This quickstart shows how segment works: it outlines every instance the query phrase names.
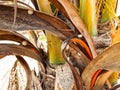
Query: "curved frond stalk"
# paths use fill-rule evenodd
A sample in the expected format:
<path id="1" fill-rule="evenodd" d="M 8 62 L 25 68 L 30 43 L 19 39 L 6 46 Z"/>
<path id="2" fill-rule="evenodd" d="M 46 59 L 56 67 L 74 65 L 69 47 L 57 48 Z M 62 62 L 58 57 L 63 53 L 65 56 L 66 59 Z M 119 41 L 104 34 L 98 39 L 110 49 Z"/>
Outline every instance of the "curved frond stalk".
<path id="1" fill-rule="evenodd" d="M 0 50 L 1 48 L 0 52 L 1 50 L 0 54 L 0 58 L 4 57 L 2 56 L 11 55 L 22 55 L 30 57 L 38 61 L 39 61 L 41 57 L 38 55 L 40 54 L 38 54 L 31 49 L 29 49 L 25 47 L 20 45 L 10 44 L 0 44 Z"/>
<path id="2" fill-rule="evenodd" d="M 24 59 L 23 60 L 21 56 L 16 56 L 18 57 L 18 61 L 17 59 L 13 66 L 11 72 L 9 79 L 9 83 L 8 90 L 20 90 L 29 89 L 30 88 L 31 80 L 31 71 L 28 64 L 27 63 Z"/>
<path id="3" fill-rule="evenodd" d="M 16 55 L 17 60 L 18 60 L 25 70 L 26 72 L 27 80 L 26 89 L 30 89 L 31 82 L 32 78 L 31 80 L 32 76 L 31 71 L 29 66 L 27 62 L 26 62 L 22 56 L 20 56 Z"/>
<path id="4" fill-rule="evenodd" d="M 17 7 L 18 12 L 17 13 L 17 17 L 14 29 L 14 31 L 33 30 L 40 30 L 40 29 L 44 30 L 48 30 L 57 37 L 61 39 L 61 40 L 65 40 L 67 37 L 71 37 L 75 36 L 72 34 L 75 33 L 71 30 L 70 29 L 64 22 L 58 19 L 53 16 L 40 12 L 32 10 L 30 11 L 34 12 L 32 14 L 28 14 L 29 9 L 28 11 L 28 9 L 18 8 Z M 0 24 L 1 22 L 0 28 L 5 29 L 11 29 L 12 23 L 11 23 L 13 18 L 13 14 L 11 13 L 14 13 L 13 7 L 2 5 L 0 5 Z M 9 16 L 5 17 L 5 15 L 8 15 L 9 13 Z"/>
<path id="5" fill-rule="evenodd" d="M 115 25 L 113 25 L 112 29 L 115 29 L 111 31 L 114 31 L 114 33 L 112 32 L 112 36 L 114 35 L 114 37 L 112 37 L 112 42 L 111 45 L 117 44 L 115 44 L 120 42 L 120 26 L 118 24 L 117 29 L 115 28 Z M 109 79 L 108 79 L 113 86 L 118 79 L 119 78 L 119 73 L 117 72 L 113 72 L 112 75 L 109 77 Z M 115 32 L 116 31 L 116 32 Z"/>
<path id="6" fill-rule="evenodd" d="M 85 50 L 88 55 L 89 59 L 92 60 L 93 59 L 92 52 L 91 54 L 90 50 L 86 44 L 80 39 L 76 38 L 72 38 L 71 41 L 72 42 L 76 42 L 80 44 Z"/>
<path id="7" fill-rule="evenodd" d="M 0 30 L 0 40 L 7 40 L 16 42 L 26 48 L 33 50 L 33 52 L 38 54 L 39 57 L 40 55 L 39 59 L 40 61 L 38 62 L 42 61 L 40 62 L 44 63 L 44 59 L 41 53 L 43 53 L 39 50 L 38 52 L 38 49 L 30 42 L 29 41 L 29 40 L 25 38 L 25 37 L 20 34 L 15 32 L 11 32 L 8 30 Z M 7 38 L 6 36 L 7 34 Z"/>
<path id="8" fill-rule="evenodd" d="M 72 89 L 79 90 L 84 90 L 83 83 L 83 81 L 78 72 L 75 68 L 69 61 L 65 52 L 66 49 L 68 44 L 70 43 L 69 39 L 63 42 L 61 48 L 62 46 L 62 54 L 65 60 L 69 65 L 73 74 L 75 81 L 75 88 Z M 72 41 L 72 40 L 71 39 L 71 41 Z"/>
<path id="9" fill-rule="evenodd" d="M 28 14 L 28 10 L 26 9 L 21 8 L 17 8 L 18 12 L 17 13 L 16 27 L 14 27 L 14 31 L 20 31 L 35 30 L 41 29 L 48 30 L 54 35 L 62 40 L 64 40 L 68 38 L 69 37 L 73 37 L 75 36 L 73 31 L 71 30 L 70 29 L 65 23 L 58 19 L 50 15 L 44 14 L 46 13 L 39 12 L 32 10 L 33 14 L 32 15 Z M 11 27 L 12 23 L 11 23 L 12 21 L 11 20 L 13 19 L 13 15 L 12 13 L 14 12 L 13 7 L 2 5 L 0 5 L 0 21 L 1 23 L 0 28 L 5 29 L 9 29 Z M 73 47 L 76 51 L 80 51 L 79 50 L 75 45 L 71 45 L 71 47 Z M 13 40 L 17 40 L 18 39 L 12 38 Z M 5 15 L 8 15 L 9 13 L 9 16 L 5 17 Z M 8 39 L 7 36 L 6 38 Z M 21 40 L 20 42 L 22 42 Z M 34 22 L 31 22 L 32 21 Z M 2 36 L 1 37 L 2 39 Z"/>
<path id="10" fill-rule="evenodd" d="M 96 16 L 97 18 L 96 11 L 97 11 L 96 8 L 96 0 L 80 0 L 80 5 L 79 12 L 80 16 L 87 28 L 89 33 L 90 33 L 91 36 L 97 36 L 97 20 Z"/>
<path id="11" fill-rule="evenodd" d="M 65 63 L 64 59 L 61 52 L 61 43 L 60 39 L 50 33 L 51 32 L 45 31 L 46 33 L 47 41 L 48 45 L 48 49 L 49 59 L 51 64 L 60 64 Z M 40 8 L 40 10 L 48 14 L 52 15 L 53 14 L 50 6 L 50 2 L 47 0 L 37 0 L 39 8 Z"/>
<path id="12" fill-rule="evenodd" d="M 120 43 L 118 43 L 113 45 L 107 49 L 102 53 L 96 57 L 96 58 L 91 61 L 85 69 L 82 74 L 82 78 L 86 87 L 87 90 L 90 90 L 90 87 L 92 78 L 96 71 L 100 70 L 103 69 L 101 70 L 106 70 L 114 72 L 120 72 L 120 67 L 119 69 L 120 64 L 119 66 L 120 60 L 120 53 L 118 51 L 120 48 Z M 101 90 L 102 86 L 100 86 L 99 89 L 96 90 Z M 107 80 L 109 78 L 107 77 L 105 78 L 103 78 Z M 105 83 L 104 81 L 103 83 Z"/>
<path id="13" fill-rule="evenodd" d="M 90 50 L 86 44 L 87 43 L 83 43 L 85 42 L 78 38 L 70 38 L 72 39 L 68 39 L 63 42 L 62 47 L 66 45 L 70 45 L 70 47 L 72 43 L 76 43 L 80 45 L 82 50 L 77 51 L 77 52 L 74 50 L 71 51 L 71 49 L 69 46 L 68 50 L 70 50 L 71 54 L 71 56 L 75 58 L 75 60 L 74 58 L 75 62 L 77 62 L 80 72 L 82 73 L 84 69 L 90 62 L 90 60 L 94 59 L 93 58 L 91 53 Z M 86 52 L 86 57 L 84 57 L 84 56 Z M 84 54 L 81 52 L 84 51 Z M 81 56 L 83 59 L 80 59 Z M 79 56 L 80 54 L 80 58 Z M 78 60 L 78 58 L 79 58 L 79 59 Z"/>
<path id="14" fill-rule="evenodd" d="M 75 27 L 76 29 L 77 30 L 81 33 L 86 40 L 89 47 L 93 56 L 94 59 L 97 55 L 93 42 L 93 41 L 89 33 L 88 32 L 86 27 L 83 23 L 76 10 L 71 4 L 68 0 L 48 0 L 51 2 L 58 8 L 59 8 L 60 11 L 64 14 L 65 14 L 65 15 L 71 22 Z"/>
<path id="15" fill-rule="evenodd" d="M 26 48 L 26 50 L 24 50 L 21 52 L 21 54 L 35 59 L 36 58 L 37 61 L 40 62 L 41 65 L 41 69 L 43 72 L 45 72 L 44 67 L 46 65 L 44 61 L 46 61 L 44 60 L 44 56 L 43 56 L 42 51 L 37 49 L 31 42 L 30 43 L 28 39 L 26 39 L 25 37 L 18 33 L 15 32 L 11 32 L 9 30 L 0 30 L 0 40 L 8 40 L 8 41 L 13 41 L 19 43 L 17 45 L 13 45 L 13 47 L 15 46 L 15 47 L 19 47 L 20 44 L 21 50 L 22 50 L 22 46 L 25 49 Z M 15 48 L 14 48 L 14 50 L 12 49 L 12 51 L 11 52 L 6 51 L 10 49 L 7 49 L 5 50 L 5 47 L 0 58 L 1 58 L 7 55 L 7 54 L 10 55 L 10 54 L 13 54 L 14 55 L 15 52 L 16 55 L 20 55 L 20 53 L 18 49 L 17 50 L 15 50 Z M 26 51 L 26 53 L 27 53 L 27 49 L 32 51 L 30 51 L 31 52 L 31 55 L 27 55 L 27 54 L 25 54 L 25 51 Z M 10 47 L 7 48 L 10 48 L 11 47 L 12 48 L 11 46 L 12 46 L 11 44 Z M 28 54 L 30 54 L 29 51 Z M 38 57 L 36 58 L 36 56 Z M 0 45 L 2 45 L 0 44 Z M 16 51 L 14 52 L 14 51 Z M 23 54 L 22 53 L 23 52 Z M 32 55 L 33 54 L 33 56 Z M 7 36 L 7 37 L 6 37 Z M 1 46 L 2 47 L 2 46 Z M 6 47 L 7 47 L 7 46 Z M 2 50 L 2 49 L 1 49 Z M 18 50 L 18 51 L 17 50 Z M 8 52 L 8 53 L 7 52 Z M 35 55 L 36 54 L 36 55 Z"/>
<path id="16" fill-rule="evenodd" d="M 92 85 L 94 86 L 90 88 L 94 90 L 99 90 L 100 89 L 101 90 L 105 84 L 105 82 L 106 82 L 108 86 L 107 80 L 109 83 L 108 79 L 109 77 L 112 73 L 112 71 L 106 71 L 104 72 L 99 75 L 98 74 L 97 80 L 96 80 L 94 85 Z M 111 83 L 110 85 L 107 87 L 111 87 Z"/>
<path id="17" fill-rule="evenodd" d="M 44 65 L 43 59 L 44 61 L 44 59 L 42 55 L 41 56 L 41 51 L 36 48 L 30 41 L 20 34 L 16 32 L 12 32 L 8 30 L 0 30 L 0 38 L 1 42 L 3 39 L 3 41 L 5 40 L 17 42 L 17 45 L 16 43 L 14 44 L 8 44 L 7 42 L 1 43 L 0 44 L 0 59 L 8 55 L 15 55 L 20 63 L 22 65 L 26 72 L 27 78 L 27 82 L 26 89 L 30 88 L 31 84 L 31 71 L 28 64 L 27 63 L 22 57 L 23 56 L 31 57 L 32 58 L 38 61 L 41 67 L 41 71 L 44 72 L 45 72 Z M 17 88 L 18 89 L 19 89 L 21 85 L 20 83 L 22 82 L 17 82 L 21 80 L 21 78 L 18 78 L 20 79 L 16 82 L 18 83 Z M 19 74 L 19 69 L 18 71 L 14 73 L 17 75 L 18 72 Z M 15 78 L 17 77 L 19 76 L 15 76 Z"/>

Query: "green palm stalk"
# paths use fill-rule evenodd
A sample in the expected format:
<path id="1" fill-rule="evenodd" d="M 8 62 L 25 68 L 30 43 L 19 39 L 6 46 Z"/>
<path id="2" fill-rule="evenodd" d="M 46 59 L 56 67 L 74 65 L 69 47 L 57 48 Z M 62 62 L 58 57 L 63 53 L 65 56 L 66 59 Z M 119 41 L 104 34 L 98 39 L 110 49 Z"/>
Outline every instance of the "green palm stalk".
<path id="1" fill-rule="evenodd" d="M 89 33 L 90 33 L 91 36 L 96 36 L 97 34 L 97 24 L 96 11 L 96 0 L 80 0 L 80 5 L 79 12 L 80 16 L 87 28 Z"/>
<path id="2" fill-rule="evenodd" d="M 61 49 L 61 43 L 60 39 L 56 37 L 48 31 L 45 31 L 47 39 L 48 46 L 48 50 L 49 58 L 51 64 L 60 64 L 65 63 L 63 56 L 62 58 Z M 48 14 L 52 15 L 52 10 L 51 9 L 50 2 L 47 0 L 37 0 L 38 5 L 41 11 L 46 12 Z"/>
<path id="3" fill-rule="evenodd" d="M 48 51 L 49 55 L 50 63 L 53 64 L 60 64 L 65 63 L 65 62 L 61 53 L 61 41 L 49 32 L 46 32 L 47 39 L 48 43 L 48 47 L 49 53 Z"/>
<path id="4" fill-rule="evenodd" d="M 110 20 L 110 19 L 115 17 L 115 12 L 117 1 L 118 0 L 104 0 L 102 3 L 102 15 L 101 22 L 103 23 L 109 20 Z"/>

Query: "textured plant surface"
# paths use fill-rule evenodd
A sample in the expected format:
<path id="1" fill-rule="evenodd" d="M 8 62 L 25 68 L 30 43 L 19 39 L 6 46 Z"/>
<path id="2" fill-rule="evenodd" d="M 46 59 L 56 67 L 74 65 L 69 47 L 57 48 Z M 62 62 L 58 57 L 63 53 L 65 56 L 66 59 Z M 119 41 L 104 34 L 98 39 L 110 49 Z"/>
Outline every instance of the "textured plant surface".
<path id="1" fill-rule="evenodd" d="M 119 18 L 115 14 L 115 9 L 117 4 L 117 0 L 82 0 L 31 0 L 27 3 L 22 1 L 28 1 L 26 0 L 5 0 L 7 1 L 2 0 L 0 3 L 0 58 L 1 60 L 7 56 L 11 55 L 16 58 L 13 66 L 8 70 L 10 71 L 9 76 L 8 86 L 7 89 L 10 90 L 25 90 L 23 89 L 30 90 L 100 90 L 107 89 L 114 90 L 120 87 L 119 84 L 115 86 L 119 77 L 120 68 L 120 51 L 119 53 L 120 45 L 120 39 L 119 32 L 120 34 Z M 29 59 L 33 59 L 31 60 L 37 62 L 36 69 L 31 70 L 31 64 L 29 64 Z M 1 86 L 0 90 L 4 90 Z M 9 43 L 8 41 L 13 41 Z M 44 45 L 47 44 L 47 46 Z"/>

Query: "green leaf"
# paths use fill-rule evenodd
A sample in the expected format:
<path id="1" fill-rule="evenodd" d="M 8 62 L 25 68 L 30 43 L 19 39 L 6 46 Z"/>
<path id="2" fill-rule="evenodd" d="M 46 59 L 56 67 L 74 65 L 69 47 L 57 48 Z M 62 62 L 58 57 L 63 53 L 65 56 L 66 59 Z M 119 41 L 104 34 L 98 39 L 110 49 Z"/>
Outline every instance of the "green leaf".
<path id="1" fill-rule="evenodd" d="M 107 1 L 104 0 L 102 3 L 102 9 L 103 7 L 102 11 L 102 15 L 101 22 L 103 23 L 109 20 L 110 20 L 115 17 L 115 12 L 117 1 L 118 0 L 105 0 Z"/>

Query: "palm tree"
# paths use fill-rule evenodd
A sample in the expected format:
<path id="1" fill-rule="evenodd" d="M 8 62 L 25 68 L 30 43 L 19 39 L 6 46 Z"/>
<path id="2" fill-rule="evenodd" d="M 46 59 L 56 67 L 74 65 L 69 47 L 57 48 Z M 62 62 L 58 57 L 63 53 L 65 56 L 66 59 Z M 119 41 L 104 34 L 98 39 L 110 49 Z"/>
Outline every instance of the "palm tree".
<path id="1" fill-rule="evenodd" d="M 50 79 L 54 84 L 51 90 L 55 89 L 56 90 L 100 90 L 106 86 L 111 89 L 118 88 L 120 85 L 113 87 L 111 81 L 111 77 L 112 79 L 115 83 L 118 78 L 119 72 L 119 61 L 120 63 L 119 57 L 120 55 L 118 51 L 120 47 L 119 38 L 119 24 L 118 28 L 113 24 L 113 20 L 118 23 L 119 23 L 119 19 L 115 15 L 115 8 L 118 0 L 108 1 L 110 0 L 94 0 L 96 1 L 90 0 L 54 0 L 31 0 L 33 7 L 21 1 L 14 0 L 14 2 L 10 0 L 5 1 L 1 1 L 2 5 L 0 5 L 0 36 L 1 41 L 5 40 L 17 42 L 16 44 L 10 43 L 0 43 L 0 57 L 3 58 L 9 55 L 14 55 L 17 59 L 11 70 L 9 82 L 8 89 L 22 89 L 48 90 L 46 82 Z M 95 38 L 100 38 L 97 27 L 106 23 L 108 24 L 109 21 L 109 24 L 112 28 L 112 37 L 113 41 L 112 45 L 105 44 L 108 48 L 106 49 L 98 55 L 96 51 L 97 46 L 93 40 Z M 26 61 L 25 56 L 33 59 L 37 61 L 39 72 L 38 74 L 34 74 L 37 72 L 35 70 L 31 71 L 30 66 Z M 43 50 L 47 47 L 37 44 L 42 40 L 40 39 L 41 32 L 47 37 L 48 51 Z M 27 81 L 24 77 L 23 81 L 27 83 L 22 88 L 21 84 L 22 84 L 21 78 L 16 77 L 23 77 L 22 74 L 26 75 Z M 24 33 L 30 37 L 30 39 L 28 39 L 22 35 L 24 30 Z M 23 68 L 21 72 L 19 68 L 17 71 L 17 67 Z M 118 73 L 111 74 L 116 71 Z M 117 29 L 117 33 L 115 30 Z"/>

